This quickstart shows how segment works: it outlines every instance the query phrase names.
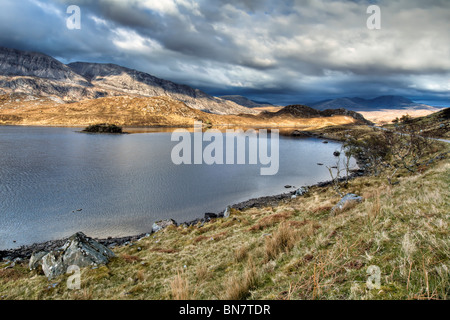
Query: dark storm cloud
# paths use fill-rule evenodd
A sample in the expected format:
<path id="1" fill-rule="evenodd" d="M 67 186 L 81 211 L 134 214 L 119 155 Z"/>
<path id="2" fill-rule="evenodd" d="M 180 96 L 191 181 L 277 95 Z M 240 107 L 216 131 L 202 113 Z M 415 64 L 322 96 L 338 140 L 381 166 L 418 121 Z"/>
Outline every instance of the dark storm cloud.
<path id="1" fill-rule="evenodd" d="M 446 0 L 438 1 L 398 0 L 394 1 L 266 0 L 225 1 L 211 0 L 101 0 L 97 1 L 77 0 L 24 0 L 19 4 L 13 0 L 2 0 L 0 14 L 0 45 L 44 52 L 67 62 L 78 60 L 115 63 L 148 72 L 160 77 L 194 86 L 215 94 L 228 94 L 241 93 L 260 100 L 268 99 L 276 103 L 290 103 L 320 97 L 387 94 L 422 95 L 448 98 L 450 94 L 450 40 L 449 36 L 450 2 Z M 79 5 L 82 11 L 82 30 L 76 31 L 65 29 L 66 9 L 68 5 Z M 382 30 L 368 30 L 366 26 L 368 4 L 379 4 L 382 11 Z"/>

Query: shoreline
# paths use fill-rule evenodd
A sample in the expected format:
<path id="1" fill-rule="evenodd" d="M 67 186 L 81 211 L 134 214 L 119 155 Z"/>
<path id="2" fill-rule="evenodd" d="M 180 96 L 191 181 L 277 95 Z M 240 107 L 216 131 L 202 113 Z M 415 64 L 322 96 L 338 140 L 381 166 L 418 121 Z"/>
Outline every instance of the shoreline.
<path id="1" fill-rule="evenodd" d="M 0 261 L 4 260 L 11 261 L 18 259 L 23 260 L 29 259 L 34 252 L 45 251 L 51 251 L 60 248 L 67 241 L 70 236 L 65 238 L 36 243 L 25 245 L 15 248 L 0 250 Z M 280 201 L 286 200 L 290 200 L 297 189 L 289 192 L 279 194 L 259 197 L 250 199 L 234 204 L 227 206 L 227 208 L 239 210 L 243 210 L 251 208 L 259 208 L 265 206 L 274 206 L 278 205 Z M 93 238 L 100 243 L 108 247 L 119 247 L 149 236 L 154 233 L 151 229 L 149 232 L 133 235 L 121 237 L 109 237 L 105 239 Z M 343 143 L 338 139 L 330 137 L 326 137 L 323 133 L 315 133 L 314 131 L 302 130 L 298 128 L 288 128 L 294 130 L 289 134 L 284 135 L 298 139 L 306 139 L 310 138 L 321 139 L 325 141 L 333 141 Z M 364 159 L 355 159 L 359 168 L 351 171 L 348 179 L 350 180 L 367 174 L 364 163 Z M 197 218 L 191 221 L 176 222 L 177 226 L 185 225 L 190 226 L 211 221 L 211 213 L 204 213 L 204 218 Z M 334 180 L 328 180 L 304 187 L 309 188 L 330 186 Z M 223 212 L 218 213 L 212 213 L 217 218 L 223 218 Z M 343 177 L 339 181 L 343 181 L 347 178 Z M 161 221 L 173 220 L 169 218 Z"/>
<path id="2" fill-rule="evenodd" d="M 18 259 L 21 261 L 29 259 L 34 252 L 47 251 L 47 252 L 55 250 L 63 246 L 70 236 L 65 238 L 26 245 L 16 248 L 0 250 L 0 261 L 14 261 Z M 298 188 L 295 190 L 275 195 L 265 196 L 249 199 L 226 207 L 232 209 L 241 211 L 246 209 L 255 208 L 260 208 L 266 206 L 277 206 L 282 201 L 290 200 Z M 92 238 L 105 246 L 111 248 L 123 246 L 149 236 L 155 233 L 151 229 L 149 232 L 123 237 L 109 237 L 105 239 Z M 193 226 L 199 223 L 203 224 L 213 219 L 224 218 L 223 211 L 219 213 L 205 213 L 203 218 L 197 218 L 191 221 L 181 222 L 176 222 L 176 226 Z M 356 159 L 361 169 L 354 170 L 348 177 L 349 180 L 366 175 L 368 173 L 361 167 L 360 160 Z M 322 188 L 330 185 L 334 182 L 330 180 L 329 181 L 319 182 L 309 186 L 302 186 L 310 189 L 315 187 Z M 159 221 L 164 221 L 173 220 L 169 218 Z M 346 178 L 344 177 L 339 179 L 343 182 Z"/>

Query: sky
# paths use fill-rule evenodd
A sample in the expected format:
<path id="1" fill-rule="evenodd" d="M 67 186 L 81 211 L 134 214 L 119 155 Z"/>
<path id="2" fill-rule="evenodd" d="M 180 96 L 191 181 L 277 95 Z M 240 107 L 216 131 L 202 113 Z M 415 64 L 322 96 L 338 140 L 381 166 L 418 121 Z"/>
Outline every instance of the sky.
<path id="1" fill-rule="evenodd" d="M 282 105 L 310 102 L 339 97 L 356 97 L 371 98 L 382 95 L 400 95 L 435 105 L 450 106 L 450 0 L 394 0 L 384 1 L 302 0 L 245 0 L 241 1 L 197 0 L 102 0 L 95 1 L 78 0 L 0 0 L 0 46 L 45 53 L 65 63 L 78 61 L 112 63 L 149 73 L 157 77 L 192 86 L 215 96 L 239 94 L 255 100 Z M 67 20 L 72 14 L 66 12 L 69 5 L 79 6 L 81 14 L 81 29 L 68 29 Z M 374 13 L 366 13 L 370 4 L 380 7 L 380 29 L 368 29 L 367 22 Z"/>

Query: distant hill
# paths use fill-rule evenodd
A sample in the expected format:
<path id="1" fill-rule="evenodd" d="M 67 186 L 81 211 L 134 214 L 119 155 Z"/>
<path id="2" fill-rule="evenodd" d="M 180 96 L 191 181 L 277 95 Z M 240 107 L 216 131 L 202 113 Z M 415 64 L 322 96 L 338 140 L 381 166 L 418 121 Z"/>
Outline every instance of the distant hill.
<path id="1" fill-rule="evenodd" d="M 372 123 L 364 118 L 362 115 L 354 111 L 343 109 L 345 108 L 335 109 L 329 109 L 321 111 L 304 105 L 290 105 L 283 108 L 277 112 L 265 112 L 260 115 L 267 118 L 289 117 L 287 118 L 317 118 L 339 116 L 347 116 L 353 118 L 360 123 L 362 123 L 371 125 Z"/>
<path id="2" fill-rule="evenodd" d="M 165 96 L 185 103 L 189 107 L 211 113 L 222 114 L 232 114 L 247 113 L 254 114 L 258 112 L 230 101 L 211 96 L 197 89 L 158 78 L 146 73 L 112 64 L 105 64 L 77 62 L 66 65 L 47 55 L 40 53 L 23 51 L 0 47 L 0 94 L 22 93 L 27 95 L 56 97 L 68 102 L 73 102 L 104 97 L 119 96 L 135 96 L 142 97 Z"/>
<path id="3" fill-rule="evenodd" d="M 357 97 L 351 98 L 340 98 L 320 101 L 308 104 L 312 107 L 318 110 L 335 109 L 343 108 L 354 111 L 375 111 L 385 109 L 423 109 L 432 110 L 436 108 L 426 105 L 416 103 L 409 99 L 404 97 L 391 95 L 389 96 L 382 96 L 371 99 L 365 99 Z"/>
<path id="4" fill-rule="evenodd" d="M 261 102 L 260 102 L 252 100 L 240 95 L 228 95 L 224 96 L 220 96 L 219 98 L 226 100 L 231 101 L 239 105 L 249 108 L 256 108 L 269 107 L 273 107 L 275 106 L 269 103 Z"/>

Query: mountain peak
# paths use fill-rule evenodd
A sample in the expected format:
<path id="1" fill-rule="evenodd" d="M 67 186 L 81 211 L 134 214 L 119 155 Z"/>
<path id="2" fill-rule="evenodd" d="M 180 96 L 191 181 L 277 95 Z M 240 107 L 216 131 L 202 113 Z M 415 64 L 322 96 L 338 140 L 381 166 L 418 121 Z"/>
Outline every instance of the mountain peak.
<path id="1" fill-rule="evenodd" d="M 245 113 L 256 114 L 257 111 L 241 106 L 231 101 L 225 100 L 211 96 L 197 89 L 184 85 L 161 79 L 147 73 L 112 64 L 77 62 L 66 65 L 47 55 L 43 54 L 0 47 L 0 93 L 20 93 L 44 96 L 51 96 L 60 98 L 66 101 L 79 101 L 87 99 L 110 96 L 124 96 L 128 95 L 145 97 L 166 96 L 185 103 L 190 107 L 207 112 L 219 114 L 234 114 Z"/>
<path id="2" fill-rule="evenodd" d="M 88 81 L 67 66 L 55 59 L 42 53 L 27 51 L 22 51 L 15 49 L 0 47 L 0 75 L 5 76 L 35 77 L 59 81 L 87 86 L 89 86 Z"/>

